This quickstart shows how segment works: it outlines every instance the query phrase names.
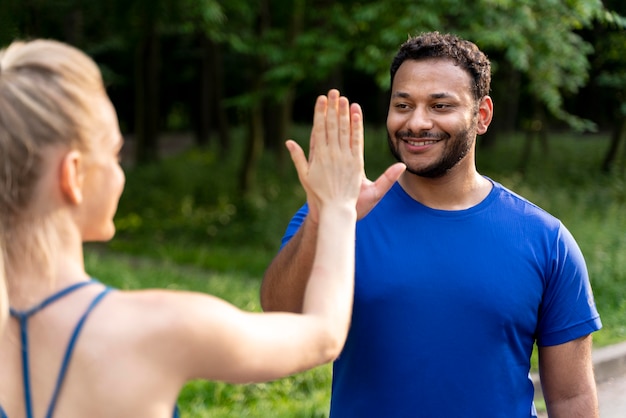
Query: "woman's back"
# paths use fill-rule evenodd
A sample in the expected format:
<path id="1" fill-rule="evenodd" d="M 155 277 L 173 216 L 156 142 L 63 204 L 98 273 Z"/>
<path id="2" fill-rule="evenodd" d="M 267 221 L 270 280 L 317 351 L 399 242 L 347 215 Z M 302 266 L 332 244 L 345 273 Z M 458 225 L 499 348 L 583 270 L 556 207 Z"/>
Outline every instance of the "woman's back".
<path id="1" fill-rule="evenodd" d="M 79 288 L 49 304 L 29 318 L 27 330 L 30 384 L 34 417 L 44 417 L 50 405 L 57 383 L 61 384 L 52 416 L 68 418 L 77 417 L 172 417 L 178 394 L 186 382 L 196 378 L 237 383 L 270 381 L 305 370 L 332 360 L 339 354 L 343 344 L 333 327 L 347 327 L 347 323 L 337 325 L 336 314 L 325 315 L 323 320 L 315 314 L 274 313 L 270 314 L 243 311 L 216 297 L 192 292 L 159 290 L 123 291 L 113 289 L 104 294 L 105 286 L 96 282 Z M 0 344 L 0 404 L 10 418 L 28 417 L 22 369 L 21 332 L 18 319 L 11 317 L 6 324 Z M 326 301 L 320 306 L 311 303 L 311 309 L 341 310 L 336 297 L 324 291 L 321 280 L 312 278 L 312 292 Z M 73 333 L 85 312 L 89 313 L 79 333 L 63 381 L 57 381 Z M 334 286 L 344 286 L 331 275 L 327 279 Z M 89 312 L 89 306 L 101 298 Z M 76 280 L 71 287 L 86 280 Z M 67 285 L 48 293 L 54 294 Z"/>
<path id="2" fill-rule="evenodd" d="M 164 318 L 152 309 L 158 304 L 158 292 L 121 292 L 108 289 L 96 282 L 75 289 L 22 320 L 11 319 L 0 344 L 0 375 L 5 376 L 0 382 L 0 393 L 4 393 L 2 406 L 10 418 L 28 416 L 25 412 L 32 408 L 33 417 L 53 416 L 72 417 L 172 417 L 178 391 L 184 382 L 176 380 L 165 365 L 178 354 L 167 355 L 174 345 L 163 340 L 167 334 L 164 324 L 157 323 Z M 23 341 L 27 340 L 28 378 L 24 378 L 24 359 L 22 353 Z M 29 381 L 30 392 L 27 397 L 26 385 Z M 64 363 L 68 367 L 62 377 Z"/>

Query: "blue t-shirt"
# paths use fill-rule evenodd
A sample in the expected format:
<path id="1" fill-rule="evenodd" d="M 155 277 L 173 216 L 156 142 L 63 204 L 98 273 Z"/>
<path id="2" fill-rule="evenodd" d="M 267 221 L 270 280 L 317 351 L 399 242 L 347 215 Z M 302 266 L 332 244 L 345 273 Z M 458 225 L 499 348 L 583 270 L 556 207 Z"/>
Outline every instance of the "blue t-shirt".
<path id="1" fill-rule="evenodd" d="M 331 417 L 447 417 L 534 417 L 533 386 L 529 377 L 531 353 L 535 342 L 541 346 L 562 344 L 600 329 L 601 323 L 593 298 L 583 255 L 574 239 L 561 222 L 540 208 L 494 182 L 493 190 L 480 204 L 466 210 L 448 211 L 431 209 L 412 199 L 397 182 L 368 215 L 357 223 L 355 294 L 352 324 L 344 350 L 334 364 L 331 409 Z M 294 235 L 307 213 L 306 204 L 293 218 L 283 239 L 283 245 Z"/>

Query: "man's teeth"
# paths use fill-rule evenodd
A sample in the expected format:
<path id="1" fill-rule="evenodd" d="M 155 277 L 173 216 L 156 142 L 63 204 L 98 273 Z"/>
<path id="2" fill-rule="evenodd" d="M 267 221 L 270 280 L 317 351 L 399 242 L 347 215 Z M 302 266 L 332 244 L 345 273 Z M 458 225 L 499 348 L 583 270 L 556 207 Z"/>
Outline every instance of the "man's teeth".
<path id="1" fill-rule="evenodd" d="M 416 141 L 411 141 L 409 140 L 406 142 L 413 146 L 423 146 L 433 144 L 439 141 L 436 140 L 432 140 Z"/>

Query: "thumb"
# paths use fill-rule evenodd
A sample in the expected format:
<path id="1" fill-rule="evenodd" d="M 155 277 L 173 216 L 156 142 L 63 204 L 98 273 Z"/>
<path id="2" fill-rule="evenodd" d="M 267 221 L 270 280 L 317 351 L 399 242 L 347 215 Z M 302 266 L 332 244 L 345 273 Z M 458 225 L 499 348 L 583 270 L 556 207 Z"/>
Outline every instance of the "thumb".
<path id="1" fill-rule="evenodd" d="M 285 144 L 290 154 L 290 156 L 293 162 L 299 178 L 303 186 L 305 186 L 304 179 L 305 181 L 308 170 L 308 162 L 304 153 L 302 149 L 295 141 L 291 140 L 287 140 Z"/>
<path id="2" fill-rule="evenodd" d="M 368 180 L 364 177 L 361 189 L 361 193 L 357 202 L 357 209 L 358 219 L 361 219 L 367 215 L 371 210 L 382 198 L 399 178 L 407 167 L 402 163 L 396 163 L 390 167 L 373 183 Z"/>
<path id="3" fill-rule="evenodd" d="M 376 195 L 378 199 L 382 198 L 389 190 L 405 171 L 406 167 L 404 163 L 396 163 L 388 168 L 374 183 L 374 186 L 376 191 Z"/>

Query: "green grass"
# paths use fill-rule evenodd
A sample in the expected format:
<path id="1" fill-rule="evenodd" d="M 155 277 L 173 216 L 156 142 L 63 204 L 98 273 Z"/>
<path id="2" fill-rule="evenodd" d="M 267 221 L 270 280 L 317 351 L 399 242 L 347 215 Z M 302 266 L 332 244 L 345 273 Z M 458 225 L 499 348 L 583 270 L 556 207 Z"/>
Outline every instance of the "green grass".
<path id="1" fill-rule="evenodd" d="M 277 250 L 283 232 L 291 215 L 305 201 L 294 170 L 288 169 L 282 174 L 276 169 L 277 163 L 268 156 L 260 163 L 257 183 L 252 192 L 244 196 L 236 191 L 236 169 L 241 151 L 236 149 L 230 158 L 218 158 L 214 151 L 193 149 L 159 163 L 127 170 L 127 185 L 116 219 L 118 236 L 110 244 L 86 246 L 87 270 L 106 283 L 125 289 L 152 287 L 186 289 L 215 294 L 244 309 L 260 312 L 258 292 L 263 271 Z M 605 327 L 594 335 L 595 345 L 600 346 L 626 340 L 626 298 L 623 290 L 626 285 L 626 176 L 623 169 L 609 175 L 600 173 L 600 162 L 608 144 L 608 137 L 600 135 L 579 136 L 564 134 L 550 136 L 550 148 L 547 153 L 536 146 L 523 176 L 518 169 L 523 141 L 520 135 L 500 141 L 494 149 L 479 149 L 477 157 L 479 171 L 517 192 L 560 218 L 575 236 L 586 258 L 597 304 Z M 324 366 L 314 370 L 267 384 L 251 385 L 232 385 L 210 382 L 191 382 L 181 391 L 180 404 L 184 417 L 327 417 L 330 392 L 330 366 Z M 390 163 L 384 130 L 368 127 L 366 142 L 366 169 L 370 178 L 376 178 Z M 308 138 L 306 128 L 299 128 L 292 134 L 294 138 Z"/>

